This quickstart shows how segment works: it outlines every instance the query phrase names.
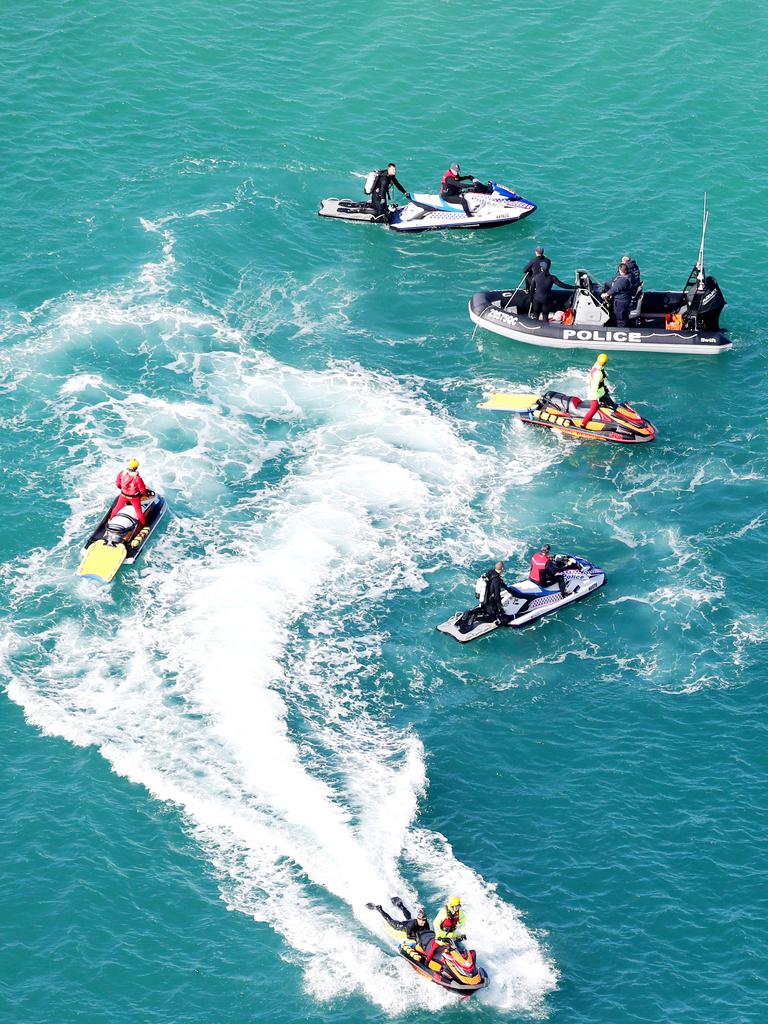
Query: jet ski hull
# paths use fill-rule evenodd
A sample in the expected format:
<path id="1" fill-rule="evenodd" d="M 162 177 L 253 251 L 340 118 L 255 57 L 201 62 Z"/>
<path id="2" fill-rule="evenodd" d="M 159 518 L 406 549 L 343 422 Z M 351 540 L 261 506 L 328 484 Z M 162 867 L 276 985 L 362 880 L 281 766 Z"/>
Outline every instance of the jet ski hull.
<path id="1" fill-rule="evenodd" d="M 564 435 L 586 440 L 628 444 L 646 443 L 656 439 L 656 428 L 648 421 L 639 416 L 630 405 L 621 405 L 614 409 L 602 405 L 586 427 L 581 427 L 581 422 L 590 407 L 590 403 L 561 393 L 550 391 L 541 396 L 493 394 L 477 407 L 517 412 L 522 422 L 553 429 Z"/>
<path id="2" fill-rule="evenodd" d="M 489 979 L 487 972 L 475 964 L 473 969 L 466 972 L 450 968 L 448 963 L 449 953 L 445 954 L 443 961 L 431 961 L 427 964 L 425 954 L 421 947 L 403 943 L 398 950 L 399 955 L 423 977 L 445 989 L 466 996 L 488 987 Z"/>
<path id="3" fill-rule="evenodd" d="M 141 501 L 147 525 L 139 527 L 137 522 L 134 528 L 124 539 L 115 544 L 106 544 L 107 527 L 118 499 L 116 498 L 85 543 L 77 573 L 81 577 L 97 579 L 105 583 L 110 583 L 123 564 L 133 564 L 141 555 L 148 541 L 156 529 L 167 510 L 167 504 L 163 496 L 155 494 Z M 132 509 L 128 508 L 133 519 Z"/>
<path id="4" fill-rule="evenodd" d="M 536 205 L 505 186 L 489 182 L 488 192 L 477 192 L 469 191 L 465 193 L 468 203 L 472 208 L 472 215 L 468 217 L 460 205 L 448 203 L 439 195 L 427 194 L 414 194 L 407 206 L 398 208 L 389 221 L 390 229 L 398 232 L 415 233 L 433 230 L 456 229 L 477 229 L 497 227 L 516 222 L 530 215 L 537 209 Z"/>
<path id="5" fill-rule="evenodd" d="M 538 619 L 586 597 L 604 585 L 607 580 L 605 572 L 584 558 L 574 555 L 576 567 L 563 570 L 567 588 L 565 597 L 561 596 L 557 584 L 542 588 L 528 579 L 516 582 L 512 588 L 513 594 L 503 593 L 502 606 L 506 614 L 511 617 L 507 625 L 516 628 L 525 626 Z M 450 636 L 462 644 L 482 637 L 500 628 L 500 623 L 484 618 L 479 607 L 463 613 L 457 613 L 436 627 L 438 631 Z"/>
<path id="6" fill-rule="evenodd" d="M 649 313 L 642 315 L 626 328 L 538 321 L 527 315 L 529 299 L 523 288 L 513 291 L 499 291 L 479 292 L 472 296 L 468 306 L 470 319 L 478 326 L 506 338 L 527 344 L 551 348 L 609 351 L 627 351 L 706 355 L 718 355 L 733 347 L 725 329 L 703 330 L 665 330 L 664 314 L 678 307 L 681 299 L 681 292 L 647 292 L 644 297 Z M 556 288 L 553 292 L 553 309 L 562 311 L 570 306 L 573 293 Z"/>

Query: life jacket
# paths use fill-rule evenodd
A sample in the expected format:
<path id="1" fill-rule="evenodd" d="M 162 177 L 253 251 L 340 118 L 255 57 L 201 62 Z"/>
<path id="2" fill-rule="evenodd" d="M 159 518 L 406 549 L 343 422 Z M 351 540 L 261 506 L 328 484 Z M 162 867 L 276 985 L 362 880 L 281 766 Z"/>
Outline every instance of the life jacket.
<path id="1" fill-rule="evenodd" d="M 449 169 L 442 175 L 441 189 L 445 189 L 446 186 L 449 179 L 458 180 L 458 175 L 457 175 Z"/>
<path id="2" fill-rule="evenodd" d="M 569 308 L 564 311 L 562 321 L 563 325 L 566 326 L 570 325 L 574 323 L 575 315 L 573 308 Z"/>
<path id="3" fill-rule="evenodd" d="M 144 484 L 139 474 L 129 470 L 123 470 L 118 475 L 116 481 L 116 485 L 123 495 L 127 497 L 132 497 L 142 495 L 145 490 Z"/>
<path id="4" fill-rule="evenodd" d="M 530 579 L 535 582 L 540 584 L 542 581 L 542 575 L 546 569 L 550 560 L 549 557 L 542 552 L 536 552 L 532 558 L 530 572 Z"/>
<path id="5" fill-rule="evenodd" d="M 435 918 L 433 924 L 433 928 L 437 938 L 454 937 L 459 929 L 464 930 L 464 926 L 463 913 L 461 909 L 453 913 L 446 907 L 442 907 Z"/>
<path id="6" fill-rule="evenodd" d="M 605 394 L 605 372 L 602 366 L 595 363 L 589 371 L 587 390 L 587 400 L 592 401 L 599 401 Z"/>
<path id="7" fill-rule="evenodd" d="M 668 313 L 666 315 L 665 330 L 677 331 L 683 329 L 683 316 L 679 313 Z"/>

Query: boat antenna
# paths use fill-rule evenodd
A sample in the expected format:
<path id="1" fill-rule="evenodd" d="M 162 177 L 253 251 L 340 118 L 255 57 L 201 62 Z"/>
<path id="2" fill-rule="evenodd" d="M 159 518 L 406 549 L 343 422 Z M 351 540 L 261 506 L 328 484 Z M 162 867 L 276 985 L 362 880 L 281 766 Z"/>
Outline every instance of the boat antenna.
<path id="1" fill-rule="evenodd" d="M 705 191 L 704 196 L 703 223 L 700 247 L 696 266 L 697 280 L 697 290 L 703 291 L 705 278 L 704 267 L 704 259 L 705 237 L 708 223 L 707 194 Z"/>

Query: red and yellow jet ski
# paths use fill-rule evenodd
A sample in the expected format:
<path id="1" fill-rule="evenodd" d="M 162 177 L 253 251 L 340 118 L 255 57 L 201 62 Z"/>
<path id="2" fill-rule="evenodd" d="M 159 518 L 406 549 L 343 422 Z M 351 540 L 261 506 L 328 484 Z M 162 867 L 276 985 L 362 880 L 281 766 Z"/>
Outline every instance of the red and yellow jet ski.
<path id="1" fill-rule="evenodd" d="M 441 951 L 437 954 L 440 959 L 432 959 L 427 963 L 425 952 L 421 945 L 402 942 L 397 951 L 419 974 L 444 988 L 462 995 L 467 996 L 488 986 L 490 980 L 485 970 L 477 965 L 475 950 L 465 949 L 462 945 L 451 940 L 444 940 Z"/>
<path id="2" fill-rule="evenodd" d="M 553 428 L 566 435 L 593 440 L 621 443 L 639 443 L 653 441 L 656 437 L 656 428 L 637 413 L 631 405 L 623 404 L 615 406 L 601 405 L 585 428 L 581 422 L 591 406 L 589 402 L 554 391 L 547 391 L 543 395 L 494 393 L 484 402 L 479 404 L 479 408 L 517 412 L 523 422 Z"/>

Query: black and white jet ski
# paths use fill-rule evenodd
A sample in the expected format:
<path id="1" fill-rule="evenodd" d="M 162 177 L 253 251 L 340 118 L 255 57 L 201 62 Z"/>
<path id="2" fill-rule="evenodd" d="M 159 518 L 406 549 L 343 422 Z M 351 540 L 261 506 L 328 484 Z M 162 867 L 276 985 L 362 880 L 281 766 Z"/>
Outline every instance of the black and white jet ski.
<path id="1" fill-rule="evenodd" d="M 469 300 L 469 316 L 476 325 L 512 340 L 543 347 L 611 351 L 641 351 L 686 354 L 716 355 L 731 348 L 732 342 L 718 320 L 726 302 L 715 278 L 704 274 L 704 240 L 708 218 L 705 204 L 704 222 L 698 260 L 681 291 L 645 291 L 642 281 L 634 294 L 627 327 L 615 326 L 611 308 L 601 299 L 601 288 L 586 270 L 576 270 L 573 290 L 552 289 L 553 306 L 547 323 L 530 317 L 530 297 L 524 288 L 519 287 L 514 290 L 478 292 Z"/>
<path id="2" fill-rule="evenodd" d="M 511 588 L 512 594 L 504 592 L 502 596 L 502 606 L 508 618 L 506 626 L 521 627 L 589 595 L 606 583 L 606 573 L 582 556 L 556 555 L 553 560 L 560 569 L 566 581 L 566 596 L 561 596 L 557 583 L 543 587 L 528 578 L 518 581 Z M 447 634 L 461 643 L 466 643 L 496 630 L 501 624 L 499 620 L 490 618 L 484 611 L 482 604 L 462 613 L 457 613 L 436 627 L 439 632 Z M 479 577 L 476 586 L 476 595 L 482 603 L 484 596 L 485 577 Z"/>
<path id="3" fill-rule="evenodd" d="M 477 229 L 502 226 L 522 219 L 535 211 L 536 205 L 505 186 L 492 182 L 484 184 L 476 180 L 470 189 L 463 192 L 472 215 L 468 217 L 461 206 L 447 202 L 438 194 L 415 193 L 410 195 L 406 206 L 390 206 L 386 226 L 395 231 L 412 233 L 453 228 Z M 321 217 L 370 223 L 377 221 L 372 203 L 365 201 L 361 202 L 345 199 L 328 198 L 322 201 L 318 212 Z"/>
<path id="4" fill-rule="evenodd" d="M 123 564 L 133 564 L 140 556 L 145 546 L 167 509 L 166 500 L 160 495 L 150 492 L 141 501 L 146 522 L 146 526 L 140 526 L 132 505 L 125 505 L 116 516 L 111 516 L 119 497 L 114 501 L 84 545 L 81 561 L 77 571 L 78 576 L 97 579 L 105 583 L 111 582 Z"/>

